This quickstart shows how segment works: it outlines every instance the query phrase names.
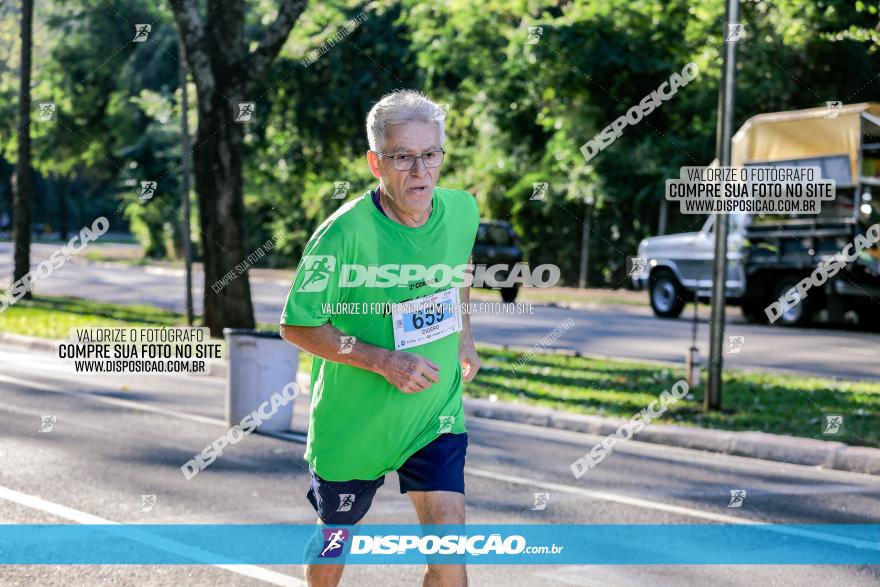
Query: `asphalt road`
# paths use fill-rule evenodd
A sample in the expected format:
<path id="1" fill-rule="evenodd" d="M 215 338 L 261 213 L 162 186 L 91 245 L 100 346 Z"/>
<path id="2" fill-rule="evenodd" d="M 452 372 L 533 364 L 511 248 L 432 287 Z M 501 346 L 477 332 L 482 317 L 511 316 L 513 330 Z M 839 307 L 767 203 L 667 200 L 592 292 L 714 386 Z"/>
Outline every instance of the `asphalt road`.
<path id="1" fill-rule="evenodd" d="M 682 362 L 691 343 L 691 321 L 686 319 L 668 320 L 654 318 L 648 307 L 602 306 L 579 310 L 542 306 L 522 307 L 523 314 L 501 314 L 503 307 L 500 303 L 473 317 L 474 331 L 478 342 L 532 347 L 570 317 L 575 325 L 551 345 L 597 355 Z M 731 367 L 788 371 L 846 378 L 880 379 L 880 334 L 827 329 L 791 329 L 747 324 L 740 320 L 738 311 L 729 308 L 731 318 L 726 334 L 745 337 L 740 353 L 726 355 L 725 364 Z M 45 295 L 72 295 L 116 303 L 145 303 L 179 311 L 184 311 L 183 274 L 181 270 L 155 267 L 141 267 L 73 262 L 64 266 L 49 278 L 36 284 L 35 292 Z M 277 323 L 289 286 L 289 281 L 251 276 L 252 297 L 258 321 Z M 0 243 L 0 275 L 11 275 L 11 243 Z M 704 359 L 708 354 L 708 325 L 702 321 L 698 328 L 698 346 Z M 51 245 L 34 245 L 32 259 L 34 266 L 57 249 Z M 201 306 L 203 276 L 197 272 L 194 277 L 197 313 Z M 492 299 L 501 301 L 493 292 L 482 291 Z"/>
<path id="2" fill-rule="evenodd" d="M 134 375 L 77 375 L 69 364 L 46 354 L 0 346 L 0 523 L 94 523 L 95 519 L 126 523 L 312 523 L 315 517 L 304 496 L 308 480 L 301 441 L 251 435 L 226 451 L 211 467 L 187 482 L 178 467 L 223 432 L 224 380 L 210 377 Z M 568 465 L 601 439 L 585 434 L 472 418 L 467 421 L 470 436 L 466 472 L 468 523 L 535 523 L 660 524 L 715 523 L 719 516 L 774 523 L 880 523 L 880 477 L 644 444 L 634 440 L 623 444 L 588 475 L 575 481 Z M 880 566 L 478 566 L 469 567 L 470 585 L 516 587 L 582 585 L 596 587 L 667 586 L 840 585 L 864 587 L 880 584 Z M 0 584 L 54 586 L 97 584 L 132 585 L 301 585 L 302 571 L 297 566 L 227 567 L 194 566 L 0 566 Z M 341 585 L 420 586 L 422 566 L 348 566 Z M 396 474 L 390 474 L 364 523 L 417 523 L 407 498 L 398 493 Z M 293 430 L 306 431 L 307 397 L 297 398 Z M 727 509 L 730 488 L 748 489 L 741 509 Z M 546 511 L 531 511 L 534 491 L 551 494 Z M 57 416 L 52 432 L 38 433 L 42 415 Z M 140 495 L 156 495 L 152 511 L 139 513 Z"/>

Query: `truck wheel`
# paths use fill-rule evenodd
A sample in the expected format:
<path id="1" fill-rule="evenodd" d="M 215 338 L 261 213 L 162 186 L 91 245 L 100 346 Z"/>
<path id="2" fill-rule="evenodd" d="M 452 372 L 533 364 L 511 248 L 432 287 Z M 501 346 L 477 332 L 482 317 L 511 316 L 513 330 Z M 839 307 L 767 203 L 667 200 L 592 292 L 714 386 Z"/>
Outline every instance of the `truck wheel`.
<path id="1" fill-rule="evenodd" d="M 502 300 L 506 303 L 513 303 L 517 296 L 519 288 L 518 285 L 515 285 L 511 287 L 505 287 L 501 288 L 501 294 Z"/>
<path id="2" fill-rule="evenodd" d="M 767 317 L 764 308 L 766 306 L 755 300 L 746 300 L 741 303 L 741 309 L 744 319 L 748 322 L 754 324 L 767 324 Z"/>
<path id="3" fill-rule="evenodd" d="M 673 273 L 667 270 L 661 270 L 652 274 L 650 280 L 650 302 L 655 315 L 659 317 L 670 318 L 677 318 L 682 312 L 685 305 L 684 292 Z"/>
<path id="4" fill-rule="evenodd" d="M 784 312 L 775 323 L 785 326 L 801 326 L 810 322 L 816 307 L 817 293 L 814 292 L 813 295 L 809 295 L 798 303 Z M 792 277 L 786 277 L 779 281 L 774 291 L 774 296 L 771 302 L 777 300 L 798 283 L 799 279 Z"/>
<path id="5" fill-rule="evenodd" d="M 862 308 L 857 311 L 859 325 L 869 331 L 880 332 L 880 314 L 876 308 Z"/>

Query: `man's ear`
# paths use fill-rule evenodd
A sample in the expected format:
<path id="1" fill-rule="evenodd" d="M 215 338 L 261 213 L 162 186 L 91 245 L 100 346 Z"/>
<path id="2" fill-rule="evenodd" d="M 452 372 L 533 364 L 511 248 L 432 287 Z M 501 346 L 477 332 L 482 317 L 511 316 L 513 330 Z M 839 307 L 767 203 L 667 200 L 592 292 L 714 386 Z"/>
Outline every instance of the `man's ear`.
<path id="1" fill-rule="evenodd" d="M 376 179 L 381 178 L 381 171 L 379 165 L 379 155 L 375 152 L 371 150 L 368 150 L 366 155 L 367 159 L 371 172 Z"/>

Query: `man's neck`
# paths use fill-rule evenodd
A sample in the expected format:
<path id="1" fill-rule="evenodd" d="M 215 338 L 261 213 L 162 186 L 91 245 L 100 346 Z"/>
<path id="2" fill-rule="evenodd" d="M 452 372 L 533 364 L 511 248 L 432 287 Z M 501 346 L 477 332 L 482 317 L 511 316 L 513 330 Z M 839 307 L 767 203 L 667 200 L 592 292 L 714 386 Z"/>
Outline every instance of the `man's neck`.
<path id="1" fill-rule="evenodd" d="M 389 197 L 383 189 L 377 188 L 379 191 L 379 198 L 382 209 L 388 218 L 402 225 L 415 228 L 423 226 L 429 220 L 433 207 L 433 198 L 432 198 L 430 207 L 423 211 L 405 211 L 398 207 L 395 200 Z"/>

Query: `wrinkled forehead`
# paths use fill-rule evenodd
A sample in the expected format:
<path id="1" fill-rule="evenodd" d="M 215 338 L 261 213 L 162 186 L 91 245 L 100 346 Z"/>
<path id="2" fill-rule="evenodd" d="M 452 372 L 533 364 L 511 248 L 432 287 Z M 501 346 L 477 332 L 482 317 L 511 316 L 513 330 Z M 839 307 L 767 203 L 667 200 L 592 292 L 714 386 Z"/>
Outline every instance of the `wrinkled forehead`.
<path id="1" fill-rule="evenodd" d="M 440 129 L 437 122 L 403 122 L 395 124 L 390 124 L 385 127 L 383 149 L 388 152 L 421 152 L 431 149 L 437 149 L 441 147 Z"/>

